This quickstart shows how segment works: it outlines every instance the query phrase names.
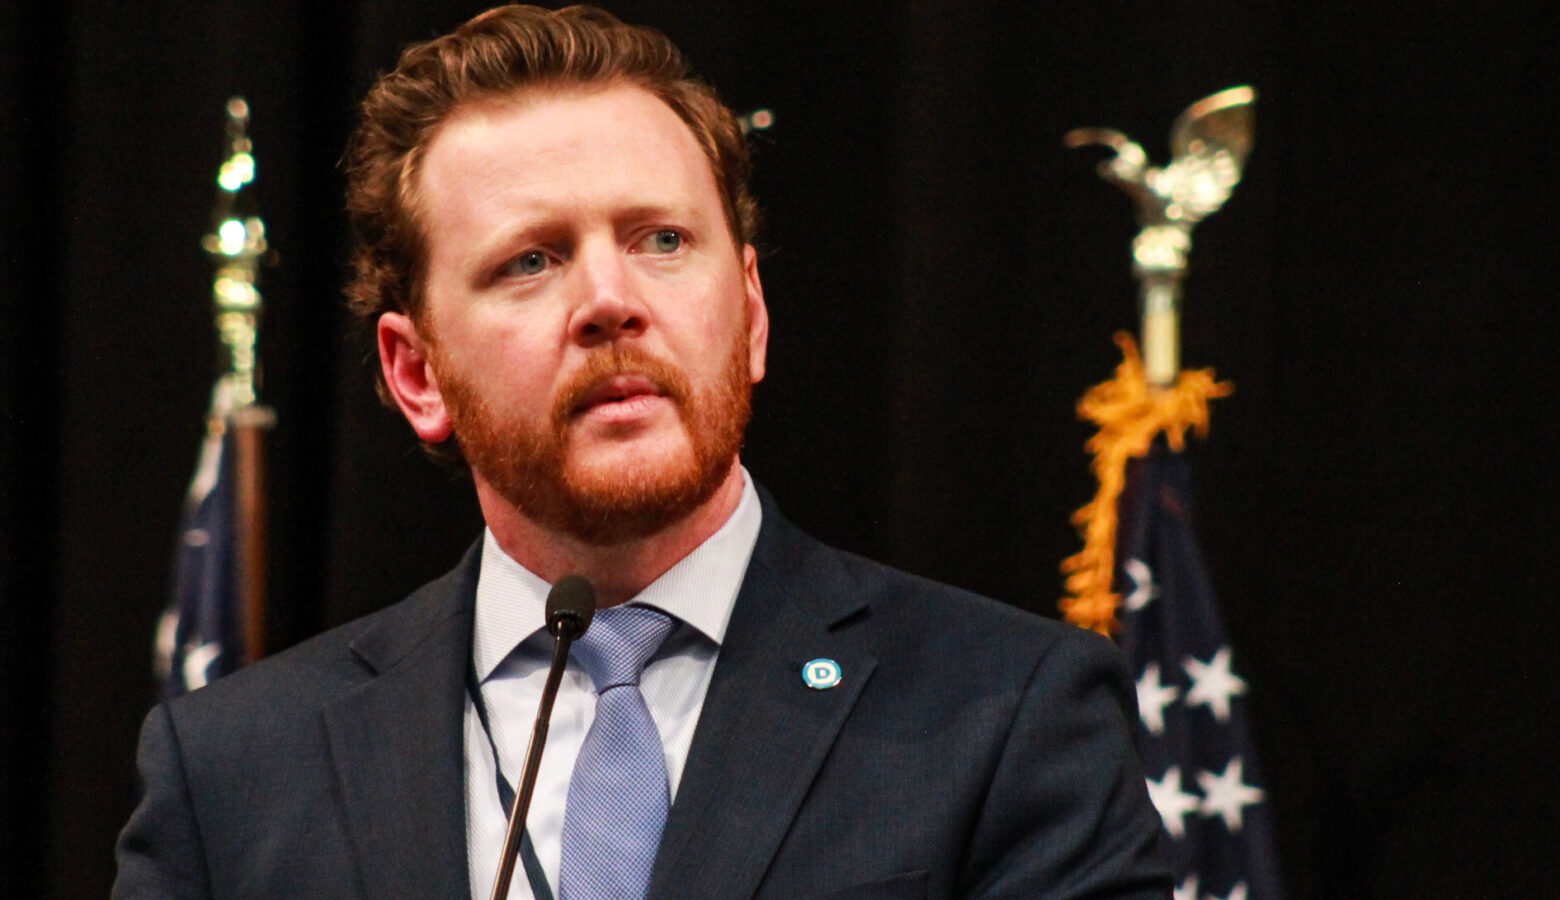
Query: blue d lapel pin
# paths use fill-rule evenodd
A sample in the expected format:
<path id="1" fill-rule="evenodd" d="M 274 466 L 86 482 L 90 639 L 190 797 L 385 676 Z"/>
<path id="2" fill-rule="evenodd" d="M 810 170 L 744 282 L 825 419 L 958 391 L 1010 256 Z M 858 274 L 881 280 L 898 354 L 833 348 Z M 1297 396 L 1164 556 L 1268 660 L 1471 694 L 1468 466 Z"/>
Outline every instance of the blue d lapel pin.
<path id="1" fill-rule="evenodd" d="M 804 683 L 810 688 L 817 690 L 826 690 L 837 686 L 842 678 L 842 671 L 840 667 L 834 660 L 826 658 L 819 658 L 807 662 L 803 667 L 802 673 Z"/>

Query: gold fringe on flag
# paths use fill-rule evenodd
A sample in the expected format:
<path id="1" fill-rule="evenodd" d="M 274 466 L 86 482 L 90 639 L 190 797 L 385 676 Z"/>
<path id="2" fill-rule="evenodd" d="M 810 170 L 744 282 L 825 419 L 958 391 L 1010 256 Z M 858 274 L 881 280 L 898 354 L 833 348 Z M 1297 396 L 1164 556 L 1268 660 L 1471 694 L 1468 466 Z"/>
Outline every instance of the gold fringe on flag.
<path id="1" fill-rule="evenodd" d="M 1072 521 L 1086 542 L 1083 550 L 1062 562 L 1067 595 L 1059 605 L 1068 621 L 1110 636 L 1120 627 L 1115 614 L 1121 598 L 1113 589 L 1119 499 L 1125 485 L 1127 459 L 1146 456 L 1155 437 L 1162 432 L 1173 450 L 1184 450 L 1186 430 L 1195 428 L 1199 437 L 1206 437 L 1209 425 L 1208 400 L 1233 393 L 1231 382 L 1215 382 L 1213 369 L 1181 371 L 1174 386 L 1164 387 L 1149 385 L 1135 340 L 1123 331 L 1113 337 L 1125 356 L 1113 379 L 1090 388 L 1078 404 L 1079 416 L 1100 426 L 1084 447 L 1094 456 L 1090 466 L 1100 485 L 1093 500 L 1073 514 Z"/>

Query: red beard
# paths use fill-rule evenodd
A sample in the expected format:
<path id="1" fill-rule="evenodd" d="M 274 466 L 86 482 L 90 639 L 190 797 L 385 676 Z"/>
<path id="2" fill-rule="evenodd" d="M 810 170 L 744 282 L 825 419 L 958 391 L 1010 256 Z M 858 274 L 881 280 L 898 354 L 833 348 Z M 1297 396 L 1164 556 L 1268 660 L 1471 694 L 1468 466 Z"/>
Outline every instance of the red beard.
<path id="1" fill-rule="evenodd" d="M 440 383 L 458 442 L 467 462 L 526 517 L 542 527 L 570 535 L 591 545 L 605 546 L 652 535 L 680 521 L 708 500 L 726 479 L 740 448 L 751 410 L 751 380 L 745 327 L 734 344 L 721 382 L 695 395 L 686 375 L 674 365 L 632 344 L 608 345 L 593 353 L 558 391 L 547 423 L 501 420 L 471 381 L 445 373 Z M 675 405 L 692 449 L 652 471 L 602 471 L 571 458 L 571 414 L 589 392 L 610 377 L 633 373 L 649 379 Z"/>

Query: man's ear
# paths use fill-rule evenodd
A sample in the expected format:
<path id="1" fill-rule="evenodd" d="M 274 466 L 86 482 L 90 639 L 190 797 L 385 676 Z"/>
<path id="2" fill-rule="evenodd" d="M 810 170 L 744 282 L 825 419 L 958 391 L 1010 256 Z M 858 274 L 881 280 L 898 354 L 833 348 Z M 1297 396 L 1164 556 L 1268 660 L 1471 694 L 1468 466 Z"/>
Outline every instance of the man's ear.
<path id="1" fill-rule="evenodd" d="M 377 343 L 382 370 L 388 390 L 420 439 L 431 446 L 449 438 L 454 430 L 431 363 L 428 343 L 408 316 L 394 312 L 382 314 L 377 323 Z"/>
<path id="2" fill-rule="evenodd" d="M 766 367 L 769 320 L 758 270 L 756 251 L 752 245 L 745 245 L 743 249 L 744 283 L 748 308 L 750 369 L 751 381 L 756 384 L 764 378 Z"/>

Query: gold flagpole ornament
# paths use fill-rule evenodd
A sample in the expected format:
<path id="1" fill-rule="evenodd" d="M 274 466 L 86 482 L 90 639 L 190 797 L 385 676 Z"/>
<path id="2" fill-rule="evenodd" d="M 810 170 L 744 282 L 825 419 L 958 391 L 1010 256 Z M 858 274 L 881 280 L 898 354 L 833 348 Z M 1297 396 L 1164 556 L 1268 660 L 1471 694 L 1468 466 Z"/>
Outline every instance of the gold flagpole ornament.
<path id="1" fill-rule="evenodd" d="M 1122 188 L 1134 202 L 1141 230 L 1133 243 L 1134 273 L 1141 285 L 1143 361 L 1151 384 L 1171 385 L 1179 369 L 1179 323 L 1181 288 L 1185 276 L 1193 226 L 1222 207 L 1239 181 L 1253 141 L 1255 90 L 1247 85 L 1222 91 L 1192 104 L 1176 119 L 1171 132 L 1172 163 L 1162 168 L 1150 167 L 1142 147 L 1118 131 L 1101 128 L 1079 128 L 1066 133 L 1067 146 L 1105 145 L 1117 154 L 1099 164 L 1100 177 Z"/>
<path id="2" fill-rule="evenodd" d="M 236 97 L 227 102 L 227 155 L 219 170 L 217 200 L 213 216 L 213 230 L 203 238 L 202 245 L 214 263 L 213 297 L 217 332 L 228 353 L 227 371 L 221 378 L 228 393 L 229 410 L 256 404 L 258 367 L 257 344 L 261 297 L 257 286 L 260 262 L 268 250 L 263 219 L 253 213 L 247 188 L 255 179 L 255 162 L 247 130 L 250 116 L 246 101 Z"/>
<path id="3" fill-rule="evenodd" d="M 1140 230 L 1132 245 L 1134 274 L 1140 284 L 1142 355 L 1129 334 L 1116 335 L 1125 356 L 1113 379 L 1091 389 L 1079 403 L 1079 416 L 1100 426 L 1086 445 L 1099 486 L 1095 499 L 1072 516 L 1086 543 L 1083 550 L 1063 562 L 1067 593 L 1060 605 L 1068 621 L 1111 635 L 1120 625 L 1114 614 L 1121 600 L 1114 587 L 1117 510 L 1129 458 L 1146 456 L 1158 434 L 1165 434 L 1172 450 L 1182 450 L 1187 429 L 1205 436 L 1208 426 L 1208 400 L 1232 393 L 1232 384 L 1215 381 L 1212 369 L 1182 372 L 1180 368 L 1180 304 L 1193 226 L 1222 207 L 1240 179 L 1252 146 L 1255 90 L 1244 86 L 1225 90 L 1192 104 L 1176 119 L 1171 132 L 1172 163 L 1162 168 L 1150 166 L 1143 148 L 1118 131 L 1101 128 L 1077 128 L 1064 136 L 1067 146 L 1105 145 L 1116 152 L 1097 168 L 1102 178 L 1122 188 L 1134 202 Z"/>
<path id="4" fill-rule="evenodd" d="M 258 341 L 262 300 L 258 285 L 260 267 L 268 252 L 264 222 L 256 213 L 251 187 L 257 170 L 248 133 L 249 107 L 242 97 L 233 97 L 226 104 L 226 156 L 217 175 L 218 188 L 212 231 L 201 241 L 215 268 L 212 290 L 216 331 L 226 353 L 226 367 L 214 387 L 207 428 L 219 435 L 224 428 L 234 428 L 235 506 L 239 589 L 244 622 L 245 659 L 252 662 L 265 654 L 266 525 L 263 433 L 275 425 L 275 412 L 257 401 L 260 376 Z"/>

